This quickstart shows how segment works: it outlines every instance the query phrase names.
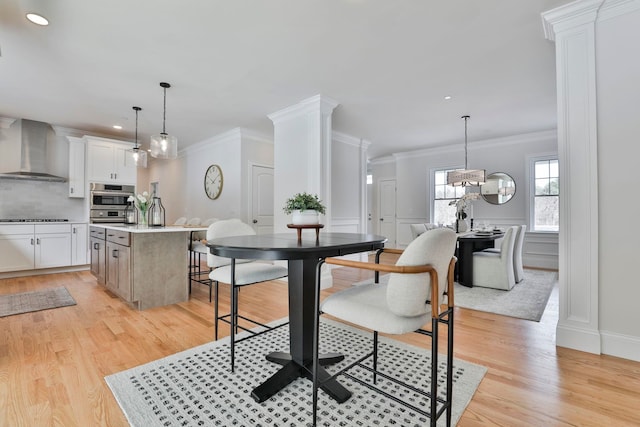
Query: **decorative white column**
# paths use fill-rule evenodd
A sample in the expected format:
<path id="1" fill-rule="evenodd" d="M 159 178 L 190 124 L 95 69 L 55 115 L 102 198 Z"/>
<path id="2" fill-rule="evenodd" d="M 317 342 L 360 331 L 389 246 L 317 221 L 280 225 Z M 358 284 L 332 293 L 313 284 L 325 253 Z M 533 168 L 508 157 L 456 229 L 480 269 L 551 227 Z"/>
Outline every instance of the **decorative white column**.
<path id="1" fill-rule="evenodd" d="M 325 226 L 320 232 L 327 232 L 331 230 L 331 164 L 332 112 L 339 103 L 327 97 L 316 95 L 299 103 L 269 115 L 274 124 L 274 232 L 296 232 L 285 227 L 290 221 L 289 215 L 285 214 L 282 209 L 286 200 L 297 193 L 304 192 L 318 195 L 327 209 L 321 221 Z M 321 279 L 323 288 L 332 287 L 332 276 L 325 264 Z"/>
<path id="2" fill-rule="evenodd" d="M 331 115 L 338 103 L 320 94 L 299 103 L 269 115 L 274 124 L 274 232 L 287 232 L 286 224 L 290 222 L 290 218 L 282 210 L 285 200 L 297 193 L 306 192 L 318 195 L 328 209 L 322 220 L 325 225 L 324 231 L 330 230 L 331 206 L 331 138 L 332 134 Z"/>
<path id="3" fill-rule="evenodd" d="M 598 280 L 599 268 L 598 245 L 598 188 L 595 44 L 595 23 L 603 0 L 586 0 L 568 4 L 542 14 L 546 38 L 556 42 L 557 107 L 558 111 L 558 149 L 560 172 L 559 290 L 559 318 L 556 334 L 556 345 L 598 354 L 602 351 L 599 327 Z"/>

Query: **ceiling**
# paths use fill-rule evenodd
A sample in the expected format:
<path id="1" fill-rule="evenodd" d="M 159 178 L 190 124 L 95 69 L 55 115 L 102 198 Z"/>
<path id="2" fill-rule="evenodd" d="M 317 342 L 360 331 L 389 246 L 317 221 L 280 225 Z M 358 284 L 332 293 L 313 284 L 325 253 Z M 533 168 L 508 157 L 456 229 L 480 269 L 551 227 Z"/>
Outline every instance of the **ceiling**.
<path id="1" fill-rule="evenodd" d="M 376 158 L 398 152 L 463 142 L 464 126 L 460 116 L 469 114 L 469 142 L 556 128 L 555 45 L 544 38 L 540 13 L 568 2 L 564 0 L 262 0 L 112 0 L 103 2 L 80 0 L 0 0 L 0 116 L 32 119 L 105 136 L 132 139 L 135 121 L 134 105 L 142 107 L 139 117 L 140 140 L 146 149 L 150 135 L 162 131 L 163 80 L 173 86 L 167 90 L 166 130 L 178 137 L 180 149 L 239 126 L 270 136 L 274 129 L 268 115 L 320 93 L 340 103 L 333 114 L 333 130 L 371 142 L 369 158 Z M 24 13 L 27 8 L 37 9 L 49 19 L 50 25 L 42 28 L 25 20 Z M 115 123 L 124 126 L 120 132 L 112 128 Z"/>

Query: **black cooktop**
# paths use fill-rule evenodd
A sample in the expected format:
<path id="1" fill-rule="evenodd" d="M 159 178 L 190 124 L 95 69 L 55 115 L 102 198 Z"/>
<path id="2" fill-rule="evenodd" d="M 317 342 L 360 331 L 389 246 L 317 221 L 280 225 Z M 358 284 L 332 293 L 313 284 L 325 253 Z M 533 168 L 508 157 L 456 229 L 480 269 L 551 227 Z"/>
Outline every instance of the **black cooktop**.
<path id="1" fill-rule="evenodd" d="M 17 219 L 13 218 L 15 219 L 0 219 L 0 222 L 67 222 L 70 220 L 66 219 L 54 219 L 50 218 L 28 219 Z"/>

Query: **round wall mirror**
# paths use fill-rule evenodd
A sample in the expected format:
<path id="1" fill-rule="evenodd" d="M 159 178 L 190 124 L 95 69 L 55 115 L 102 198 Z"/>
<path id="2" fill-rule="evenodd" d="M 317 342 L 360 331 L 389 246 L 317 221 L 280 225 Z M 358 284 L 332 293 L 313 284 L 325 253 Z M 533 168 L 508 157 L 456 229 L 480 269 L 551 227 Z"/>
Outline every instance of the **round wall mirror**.
<path id="1" fill-rule="evenodd" d="M 506 203 L 515 196 L 516 187 L 514 179 L 508 174 L 500 172 L 496 172 L 487 176 L 485 184 L 480 187 L 483 199 L 489 203 L 499 205 Z"/>

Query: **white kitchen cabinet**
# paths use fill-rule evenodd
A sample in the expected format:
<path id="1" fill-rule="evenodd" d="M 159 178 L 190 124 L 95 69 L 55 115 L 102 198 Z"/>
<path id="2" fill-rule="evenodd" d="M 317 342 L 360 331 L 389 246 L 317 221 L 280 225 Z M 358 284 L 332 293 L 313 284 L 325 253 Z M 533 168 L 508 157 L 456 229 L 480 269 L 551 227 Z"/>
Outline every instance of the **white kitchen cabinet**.
<path id="1" fill-rule="evenodd" d="M 88 263 L 88 250 L 87 246 L 88 240 L 88 223 L 73 223 L 71 226 L 71 265 L 84 265 Z"/>
<path id="2" fill-rule="evenodd" d="M 67 137 L 69 141 L 69 166 L 68 195 L 71 198 L 84 198 L 85 196 L 87 184 L 85 178 L 85 141 L 81 138 L 71 137 Z"/>
<path id="3" fill-rule="evenodd" d="M 34 265 L 36 269 L 43 268 L 49 268 L 67 266 L 71 265 L 71 235 L 69 231 L 62 233 L 48 233 L 36 234 Z"/>
<path id="4" fill-rule="evenodd" d="M 16 271 L 67 266 L 71 265 L 71 224 L 21 224 L 19 225 L 0 225 L 0 272 Z"/>
<path id="5" fill-rule="evenodd" d="M 5 272 L 26 270 L 34 268 L 34 225 L 0 225 L 0 272 Z"/>
<path id="6" fill-rule="evenodd" d="M 136 184 L 137 172 L 132 152 L 128 151 L 132 148 L 132 144 L 102 138 L 92 137 L 85 137 L 87 144 L 87 181 L 103 183 Z"/>

